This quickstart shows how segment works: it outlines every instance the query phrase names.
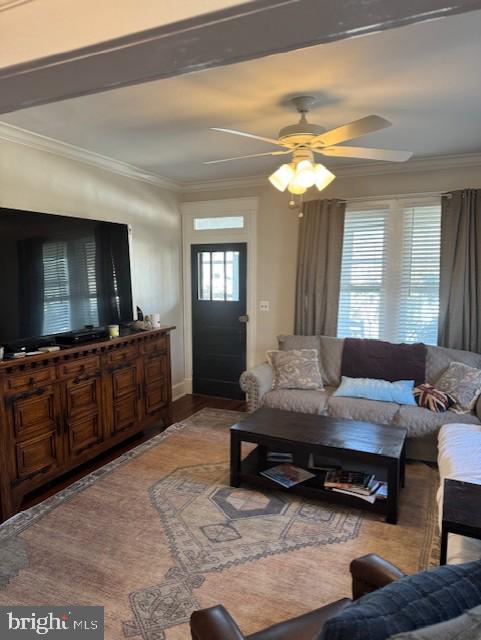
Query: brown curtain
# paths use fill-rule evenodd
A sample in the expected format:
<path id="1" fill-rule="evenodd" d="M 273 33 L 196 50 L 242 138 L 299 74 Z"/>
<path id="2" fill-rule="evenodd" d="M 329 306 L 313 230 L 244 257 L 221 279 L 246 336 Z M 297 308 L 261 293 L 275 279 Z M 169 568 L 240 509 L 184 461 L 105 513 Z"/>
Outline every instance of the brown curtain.
<path id="1" fill-rule="evenodd" d="M 345 203 L 337 200 L 318 200 L 304 203 L 304 215 L 300 222 L 298 251 L 295 320 L 295 333 L 301 335 L 336 335 L 344 225 Z"/>
<path id="2" fill-rule="evenodd" d="M 481 189 L 468 189 L 443 196 L 442 203 L 441 236 L 440 297 L 439 333 L 438 345 L 481 353 Z"/>

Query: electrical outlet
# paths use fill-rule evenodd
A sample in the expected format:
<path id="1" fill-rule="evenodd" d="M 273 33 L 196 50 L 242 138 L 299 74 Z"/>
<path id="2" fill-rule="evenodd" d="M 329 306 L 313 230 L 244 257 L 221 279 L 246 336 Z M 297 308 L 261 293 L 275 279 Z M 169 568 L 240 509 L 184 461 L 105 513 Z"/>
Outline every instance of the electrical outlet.
<path id="1" fill-rule="evenodd" d="M 260 301 L 259 303 L 259 307 L 260 311 L 265 311 L 265 312 L 269 311 L 270 305 L 269 301 Z"/>

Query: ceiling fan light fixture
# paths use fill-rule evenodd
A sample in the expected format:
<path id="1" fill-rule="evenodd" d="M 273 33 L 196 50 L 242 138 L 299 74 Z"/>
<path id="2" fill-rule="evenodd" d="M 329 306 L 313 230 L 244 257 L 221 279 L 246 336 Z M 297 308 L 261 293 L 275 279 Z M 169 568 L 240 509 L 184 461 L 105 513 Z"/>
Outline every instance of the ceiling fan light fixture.
<path id="1" fill-rule="evenodd" d="M 269 175 L 269 180 L 274 187 L 280 191 L 284 192 L 293 178 L 295 174 L 293 166 L 290 164 L 282 164 L 270 177 Z"/>
<path id="2" fill-rule="evenodd" d="M 316 178 L 315 173 L 315 168 L 310 160 L 302 160 L 297 164 L 295 176 L 294 175 L 293 182 L 297 185 L 301 187 L 305 187 L 307 189 L 313 186 Z"/>
<path id="3" fill-rule="evenodd" d="M 307 190 L 307 188 L 300 185 L 295 182 L 295 180 L 292 180 L 288 185 L 287 189 L 291 194 L 296 195 L 300 195 L 304 194 Z"/>
<path id="4" fill-rule="evenodd" d="M 322 164 L 315 164 L 314 170 L 315 178 L 314 183 L 317 189 L 321 191 L 324 189 L 334 180 L 336 176 L 331 172 Z"/>

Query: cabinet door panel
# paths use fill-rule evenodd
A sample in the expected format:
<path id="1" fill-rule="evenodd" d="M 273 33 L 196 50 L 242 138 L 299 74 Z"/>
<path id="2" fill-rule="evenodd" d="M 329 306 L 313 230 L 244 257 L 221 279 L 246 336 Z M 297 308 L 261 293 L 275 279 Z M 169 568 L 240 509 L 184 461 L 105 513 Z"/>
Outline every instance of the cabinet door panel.
<path id="1" fill-rule="evenodd" d="M 152 415 L 164 407 L 165 407 L 168 401 L 168 394 L 166 385 L 159 382 L 148 385 L 145 388 L 145 408 L 147 415 Z"/>
<path id="2" fill-rule="evenodd" d="M 56 395 L 54 387 L 48 387 L 32 392 L 28 392 L 10 400 L 12 410 L 12 414 L 14 437 L 18 439 L 26 439 L 40 432 L 44 433 L 53 431 L 57 428 L 55 407 L 56 403 Z"/>
<path id="3" fill-rule="evenodd" d="M 164 380 L 166 377 L 166 361 L 165 357 L 161 356 L 154 357 L 150 357 L 146 359 L 144 367 L 145 382 L 148 385 L 153 382 Z"/>
<path id="4" fill-rule="evenodd" d="M 69 445 L 69 450 L 71 455 L 77 455 L 103 441 L 103 434 L 99 414 L 88 415 L 69 421 L 68 429 Z"/>
<path id="5" fill-rule="evenodd" d="M 138 368 L 136 364 L 132 364 L 131 366 L 119 369 L 113 372 L 113 376 L 112 380 L 113 384 L 113 393 L 115 398 L 123 395 L 137 393 Z"/>
<path id="6" fill-rule="evenodd" d="M 59 465 L 59 459 L 58 444 L 55 432 L 41 434 L 34 438 L 16 444 L 16 459 L 17 463 L 16 476 L 13 482 L 14 485 L 28 479 L 32 479 L 36 474 L 50 472 L 57 469 Z"/>
<path id="7" fill-rule="evenodd" d="M 133 395 L 126 396 L 116 401 L 113 407 L 113 432 L 116 433 L 126 430 L 136 425 L 136 423 L 140 420 L 139 403 L 138 398 L 136 394 L 131 394 Z"/>
<path id="8" fill-rule="evenodd" d="M 83 379 L 74 379 L 67 382 L 65 387 L 66 399 L 65 427 L 67 438 L 68 455 L 71 459 L 85 450 L 103 442 L 104 438 L 101 419 L 101 382 L 96 375 Z"/>
<path id="9" fill-rule="evenodd" d="M 67 410 L 70 417 L 86 413 L 98 412 L 99 408 L 99 404 L 101 395 L 100 390 L 100 382 L 96 377 L 79 383 L 72 381 L 67 383 Z"/>

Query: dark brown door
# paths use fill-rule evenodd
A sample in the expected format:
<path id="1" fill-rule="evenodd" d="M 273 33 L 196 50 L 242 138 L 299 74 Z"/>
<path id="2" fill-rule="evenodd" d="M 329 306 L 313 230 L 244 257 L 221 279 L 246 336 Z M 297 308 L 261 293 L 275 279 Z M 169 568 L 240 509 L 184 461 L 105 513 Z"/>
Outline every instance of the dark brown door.
<path id="1" fill-rule="evenodd" d="M 102 389 L 99 372 L 90 375 L 77 377 L 65 383 L 65 410 L 64 425 L 66 437 L 67 454 L 68 458 L 75 458 L 86 450 L 102 443 L 104 439 L 102 420 L 102 405 L 101 401 Z"/>
<path id="2" fill-rule="evenodd" d="M 37 476 L 55 474 L 63 464 L 63 443 L 62 426 L 60 418 L 56 413 L 59 402 L 57 385 L 51 385 L 46 387 L 30 390 L 7 399 L 15 447 L 14 466 L 12 470 L 12 485 L 14 486 L 26 481 L 32 480 Z"/>
<path id="3" fill-rule="evenodd" d="M 246 295 L 247 249 L 246 243 L 193 245 L 191 250 L 192 280 L 193 393 L 239 399 L 243 399 L 244 395 L 239 386 L 239 378 L 246 365 Z"/>

